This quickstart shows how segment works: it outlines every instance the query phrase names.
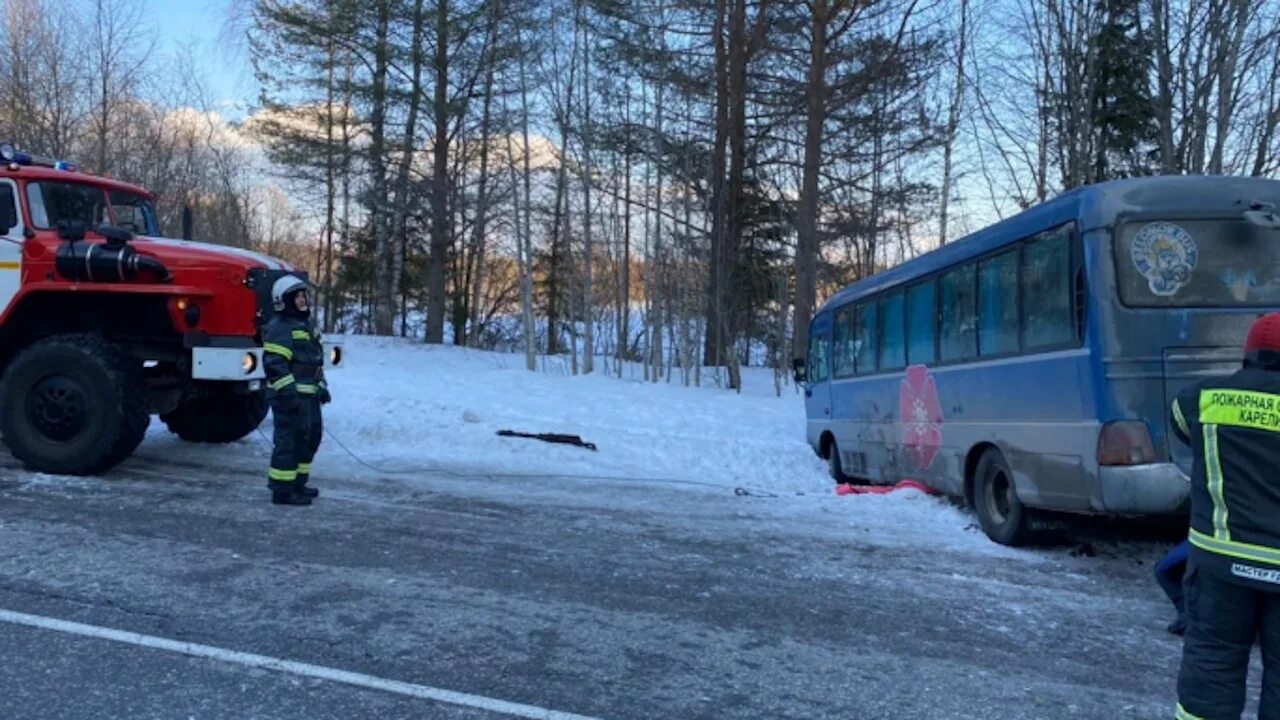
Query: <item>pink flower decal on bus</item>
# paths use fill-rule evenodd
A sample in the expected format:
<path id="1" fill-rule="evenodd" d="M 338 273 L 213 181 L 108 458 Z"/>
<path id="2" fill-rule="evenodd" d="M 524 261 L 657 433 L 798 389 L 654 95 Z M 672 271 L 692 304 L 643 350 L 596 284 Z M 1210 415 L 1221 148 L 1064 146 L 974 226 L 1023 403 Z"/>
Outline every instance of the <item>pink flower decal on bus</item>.
<path id="1" fill-rule="evenodd" d="M 903 443 L 919 469 L 926 469 L 931 466 L 941 446 L 943 418 L 934 378 L 923 364 L 908 367 L 905 378 L 900 382 L 900 404 L 899 409 Z"/>

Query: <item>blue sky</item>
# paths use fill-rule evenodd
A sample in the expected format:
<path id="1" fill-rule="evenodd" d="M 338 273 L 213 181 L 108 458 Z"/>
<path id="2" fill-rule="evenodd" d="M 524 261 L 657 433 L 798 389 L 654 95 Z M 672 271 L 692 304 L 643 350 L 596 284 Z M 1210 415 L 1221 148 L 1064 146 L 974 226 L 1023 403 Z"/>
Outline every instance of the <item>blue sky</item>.
<path id="1" fill-rule="evenodd" d="M 153 24 L 159 41 L 157 50 L 162 60 L 188 47 L 192 48 L 197 64 L 197 69 L 220 104 L 238 102 L 236 110 L 223 104 L 222 111 L 229 117 L 238 118 L 244 116 L 244 104 L 253 98 L 252 72 L 242 46 L 233 47 L 223 43 L 220 37 L 228 23 L 234 0 L 144 0 L 149 22 Z"/>

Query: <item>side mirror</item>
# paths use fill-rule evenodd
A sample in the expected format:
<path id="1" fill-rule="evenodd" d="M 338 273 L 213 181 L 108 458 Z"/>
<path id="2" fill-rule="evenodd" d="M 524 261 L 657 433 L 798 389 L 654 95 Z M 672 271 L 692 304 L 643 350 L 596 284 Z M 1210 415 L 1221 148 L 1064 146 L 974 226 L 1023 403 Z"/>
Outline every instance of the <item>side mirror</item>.
<path id="1" fill-rule="evenodd" d="M 807 370 L 806 363 L 804 358 L 793 358 L 793 375 L 795 382 L 802 383 L 807 381 Z"/>

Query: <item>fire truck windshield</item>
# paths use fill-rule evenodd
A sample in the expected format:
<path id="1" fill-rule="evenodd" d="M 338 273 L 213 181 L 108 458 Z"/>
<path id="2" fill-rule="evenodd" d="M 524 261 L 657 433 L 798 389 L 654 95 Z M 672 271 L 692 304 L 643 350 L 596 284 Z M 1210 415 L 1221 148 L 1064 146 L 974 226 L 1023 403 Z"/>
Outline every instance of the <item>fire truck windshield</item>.
<path id="1" fill-rule="evenodd" d="M 157 235 L 154 211 L 149 200 L 144 197 L 124 191 L 114 190 L 107 192 L 100 187 L 82 183 L 40 181 L 27 183 L 27 197 L 33 226 L 39 229 L 54 229 L 62 221 L 81 221 L 91 228 L 101 224 L 115 224 L 137 234 Z"/>
<path id="2" fill-rule="evenodd" d="M 115 224 L 137 234 L 154 236 L 158 234 L 155 213 L 150 201 L 146 198 L 129 192 L 114 190 L 109 192 L 111 211 L 115 218 Z"/>

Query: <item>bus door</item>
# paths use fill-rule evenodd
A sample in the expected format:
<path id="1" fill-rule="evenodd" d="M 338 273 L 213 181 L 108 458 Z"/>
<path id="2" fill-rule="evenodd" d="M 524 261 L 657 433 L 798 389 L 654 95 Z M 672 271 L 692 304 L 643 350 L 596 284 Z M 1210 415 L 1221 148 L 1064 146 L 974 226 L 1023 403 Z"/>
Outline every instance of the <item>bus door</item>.
<path id="1" fill-rule="evenodd" d="M 821 424 L 825 430 L 831 422 L 831 403 L 830 362 L 832 327 L 832 317 L 830 313 L 823 313 L 815 318 L 811 326 L 807 362 L 807 381 L 805 385 L 806 407 L 806 416 L 810 424 Z"/>
<path id="2" fill-rule="evenodd" d="M 0 313 L 3 313 L 19 289 L 21 277 L 21 263 L 24 235 L 17 200 L 17 188 L 11 179 L 2 179 L 0 183 L 0 227 L 0 257 Z"/>

